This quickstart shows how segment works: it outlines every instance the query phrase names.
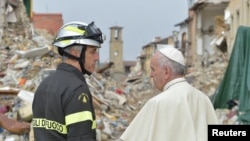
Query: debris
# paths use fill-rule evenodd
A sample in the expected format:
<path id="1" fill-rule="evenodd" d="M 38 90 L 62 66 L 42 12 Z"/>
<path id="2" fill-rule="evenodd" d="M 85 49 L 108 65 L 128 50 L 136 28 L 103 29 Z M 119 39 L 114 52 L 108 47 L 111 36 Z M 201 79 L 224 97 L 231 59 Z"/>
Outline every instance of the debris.
<path id="1" fill-rule="evenodd" d="M 50 51 L 50 47 L 47 45 L 44 47 L 34 48 L 27 51 L 21 50 L 16 50 L 15 52 L 22 57 L 30 58 L 34 57 L 41 56 L 49 52 Z"/>

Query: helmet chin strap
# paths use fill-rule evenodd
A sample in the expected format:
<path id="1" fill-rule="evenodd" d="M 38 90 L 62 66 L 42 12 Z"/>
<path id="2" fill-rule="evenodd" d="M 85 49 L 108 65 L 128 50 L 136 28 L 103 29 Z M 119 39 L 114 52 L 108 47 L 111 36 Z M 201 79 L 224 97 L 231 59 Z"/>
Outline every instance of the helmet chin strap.
<path id="1" fill-rule="evenodd" d="M 60 55 L 64 56 L 68 56 L 67 57 L 72 59 L 77 60 L 81 68 L 82 74 L 84 74 L 91 75 L 92 73 L 85 69 L 84 65 L 85 61 L 85 53 L 87 46 L 85 45 L 83 45 L 80 55 L 80 57 L 77 57 L 66 52 L 62 49 L 60 48 L 58 48 L 58 50 L 60 54 Z"/>
<path id="2" fill-rule="evenodd" d="M 84 45 L 81 51 L 80 58 L 78 60 L 79 63 L 83 74 L 91 75 L 91 71 L 90 73 L 89 71 L 85 69 L 84 65 L 85 61 L 85 52 L 87 47 L 85 46 L 87 45 Z"/>

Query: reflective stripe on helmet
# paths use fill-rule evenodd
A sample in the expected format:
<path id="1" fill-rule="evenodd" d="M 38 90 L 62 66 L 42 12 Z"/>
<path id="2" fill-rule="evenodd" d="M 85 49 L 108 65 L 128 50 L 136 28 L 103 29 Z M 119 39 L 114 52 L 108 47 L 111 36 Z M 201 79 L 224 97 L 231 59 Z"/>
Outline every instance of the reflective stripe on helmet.
<path id="1" fill-rule="evenodd" d="M 63 29 L 70 31 L 75 32 L 81 35 L 82 35 L 87 31 L 83 30 L 82 30 L 78 28 L 71 26 L 67 26 Z"/>
<path id="2" fill-rule="evenodd" d="M 102 45 L 98 42 L 94 40 L 90 39 L 76 39 L 72 40 L 73 39 L 69 40 L 65 40 L 57 42 L 56 42 L 52 45 L 63 48 L 71 45 L 76 44 L 88 45 L 100 48 L 101 46 Z"/>

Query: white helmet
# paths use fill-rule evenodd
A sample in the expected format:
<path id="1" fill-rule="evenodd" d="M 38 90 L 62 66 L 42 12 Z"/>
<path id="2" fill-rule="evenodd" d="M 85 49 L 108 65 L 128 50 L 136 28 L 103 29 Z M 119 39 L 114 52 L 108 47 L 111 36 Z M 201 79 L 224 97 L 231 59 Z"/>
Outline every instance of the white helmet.
<path id="1" fill-rule="evenodd" d="M 58 51 L 61 56 L 66 56 L 70 58 L 78 61 L 80 65 L 82 73 L 90 75 L 92 73 L 90 72 L 84 68 L 85 58 L 85 54 L 86 46 L 90 46 L 100 48 L 102 43 L 103 43 L 102 33 L 100 29 L 95 26 L 94 21 L 89 24 L 87 24 L 82 22 L 74 21 L 76 22 L 71 22 L 66 24 L 61 27 L 55 39 L 52 44 L 54 46 L 58 47 Z M 81 45 L 82 45 L 82 49 L 80 55 L 80 57 L 75 56 L 63 50 L 66 48 L 74 44 Z"/>
<path id="2" fill-rule="evenodd" d="M 61 27 L 55 39 L 52 44 L 57 47 L 62 48 L 64 48 L 74 44 L 86 45 L 90 45 L 99 48 L 103 42 L 103 39 L 101 30 L 95 26 L 94 22 L 92 22 L 89 24 L 77 21 L 76 21 L 65 24 Z"/>

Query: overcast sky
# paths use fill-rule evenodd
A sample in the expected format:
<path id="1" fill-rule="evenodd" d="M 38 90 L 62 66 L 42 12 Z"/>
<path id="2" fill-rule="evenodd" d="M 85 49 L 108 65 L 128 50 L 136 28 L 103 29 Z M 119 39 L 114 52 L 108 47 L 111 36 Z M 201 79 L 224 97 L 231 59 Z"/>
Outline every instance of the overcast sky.
<path id="1" fill-rule="evenodd" d="M 151 42 L 155 36 L 160 36 L 161 38 L 165 38 L 171 35 L 173 30 L 177 30 L 180 28 L 173 25 L 181 22 L 187 18 L 188 14 L 188 9 L 187 0 L 33 0 L 33 11 L 36 13 L 62 13 L 64 22 L 65 23 L 72 21 L 81 21 L 86 23 L 90 23 L 91 21 L 95 21 L 95 23 L 102 31 L 106 35 L 106 39 L 100 50 L 100 62 L 105 62 L 109 60 L 109 49 L 110 31 L 110 27 L 115 26 L 119 26 L 123 27 L 122 33 L 123 43 L 123 49 L 124 53 L 123 58 L 125 60 L 136 60 L 136 57 L 139 56 L 143 46 Z"/>

